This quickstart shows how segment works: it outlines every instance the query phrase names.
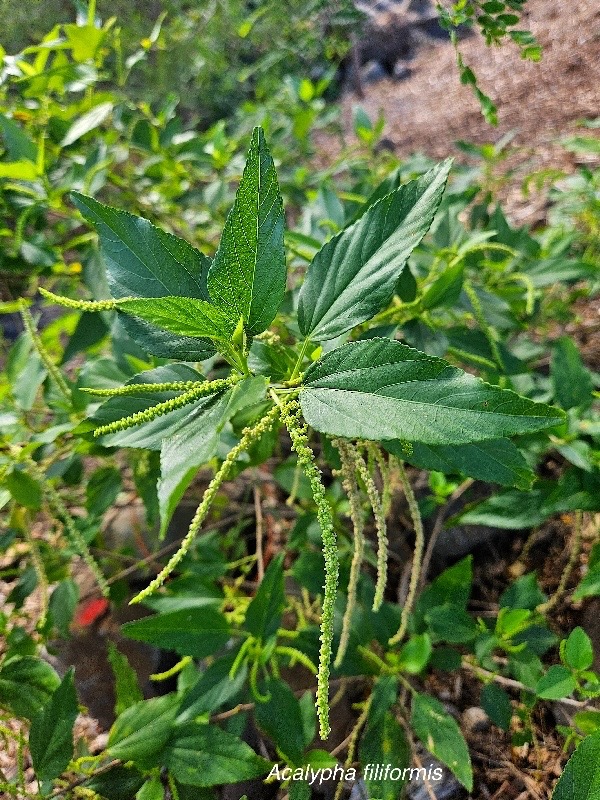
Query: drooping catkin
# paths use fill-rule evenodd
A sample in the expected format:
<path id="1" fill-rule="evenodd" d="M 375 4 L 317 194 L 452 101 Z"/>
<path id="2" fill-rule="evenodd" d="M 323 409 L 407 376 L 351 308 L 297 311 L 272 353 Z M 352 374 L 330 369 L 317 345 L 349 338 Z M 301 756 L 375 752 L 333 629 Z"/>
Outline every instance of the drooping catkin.
<path id="1" fill-rule="evenodd" d="M 356 476 L 356 466 L 348 446 L 348 442 L 342 439 L 337 439 L 333 442 L 340 454 L 342 469 L 342 484 L 349 501 L 350 515 L 353 527 L 354 547 L 347 592 L 347 603 L 343 619 L 341 636 L 334 664 L 335 667 L 339 667 L 343 660 L 348 646 L 351 622 L 355 607 L 358 581 L 364 553 L 364 518 Z"/>
<path id="2" fill-rule="evenodd" d="M 97 312 L 115 310 L 118 306 L 119 301 L 112 299 L 97 301 L 76 300 L 62 296 L 57 295 L 45 289 L 40 287 L 39 291 L 42 296 L 58 305 L 75 310 L 93 312 Z M 131 298 L 123 298 L 126 299 L 133 299 Z"/>
<path id="3" fill-rule="evenodd" d="M 134 383 L 114 388 L 95 388 L 81 387 L 80 390 L 84 393 L 102 397 L 125 396 L 152 392 L 159 393 L 166 392 L 187 391 L 206 384 L 208 382 L 200 381 L 176 381 L 168 383 Z"/>
<path id="4" fill-rule="evenodd" d="M 339 562 L 336 537 L 332 513 L 321 478 L 321 473 L 315 463 L 314 454 L 308 443 L 307 426 L 300 421 L 301 411 L 297 396 L 291 395 L 279 401 L 281 409 L 281 418 L 289 433 L 293 448 L 305 474 L 309 481 L 317 511 L 317 517 L 321 530 L 325 568 L 325 580 L 321 619 L 320 648 L 317 678 L 317 690 L 316 703 L 321 737 L 324 741 L 330 734 L 329 711 L 329 681 L 333 636 L 334 608 L 338 582 Z"/>
<path id="5" fill-rule="evenodd" d="M 142 601 L 163 585 L 167 577 L 171 574 L 187 553 L 196 537 L 220 487 L 228 477 L 237 458 L 265 433 L 272 428 L 280 412 L 279 406 L 274 406 L 257 424 L 250 428 L 244 429 L 241 440 L 234 446 L 209 484 L 197 509 L 188 531 L 179 548 L 156 578 L 144 589 L 130 601 L 131 605 Z"/>
<path id="6" fill-rule="evenodd" d="M 402 641 L 408 628 L 408 622 L 415 600 L 419 583 L 424 547 L 424 533 L 421 515 L 415 495 L 405 470 L 404 464 L 401 460 L 396 459 L 400 481 L 406 497 L 415 532 L 415 543 L 408 594 L 402 612 L 399 630 L 389 641 L 389 645 L 395 645 Z"/>
<path id="7" fill-rule="evenodd" d="M 366 462 L 355 445 L 349 444 L 350 452 L 355 462 L 357 471 L 364 485 L 373 510 L 378 542 L 377 557 L 377 576 L 373 607 L 373 611 L 378 611 L 382 605 L 387 581 L 387 564 L 388 550 L 387 527 L 386 521 L 381 498 L 374 481 L 372 474 L 369 470 Z"/>
<path id="8" fill-rule="evenodd" d="M 185 406 L 204 396 L 210 395 L 229 387 L 239 380 L 241 376 L 234 375 L 229 378 L 200 383 L 193 388 L 176 397 L 153 406 L 143 411 L 137 412 L 129 416 L 98 427 L 93 432 L 95 437 L 122 431 L 134 426 L 152 421 L 158 417 L 169 413 Z"/>
<path id="9" fill-rule="evenodd" d="M 21 300 L 20 313 L 25 329 L 30 337 L 35 348 L 39 355 L 42 362 L 64 398 L 70 403 L 72 399 L 71 392 L 63 376 L 44 346 L 38 334 L 32 317 L 28 309 Z"/>

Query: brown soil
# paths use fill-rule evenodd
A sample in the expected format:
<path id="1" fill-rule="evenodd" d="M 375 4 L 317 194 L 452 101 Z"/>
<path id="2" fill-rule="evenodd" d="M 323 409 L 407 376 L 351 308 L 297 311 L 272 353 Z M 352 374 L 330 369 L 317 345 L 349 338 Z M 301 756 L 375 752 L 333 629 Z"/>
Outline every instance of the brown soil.
<path id="1" fill-rule="evenodd" d="M 461 140 L 481 144 L 498 141 L 509 132 L 516 134 L 510 145 L 520 149 L 509 165 L 516 168 L 516 180 L 501 193 L 515 222 L 536 222 L 540 217 L 540 205 L 523 200 L 520 188 L 521 178 L 530 172 L 550 167 L 572 171 L 574 160 L 559 144 L 561 137 L 574 133 L 578 122 L 584 119 L 594 119 L 600 115 L 600 4 L 595 0 L 584 0 L 578 3 L 561 3 L 544 0 L 528 0 L 524 23 L 535 35 L 544 49 L 541 63 L 523 61 L 516 46 L 488 47 L 478 33 L 461 40 L 460 47 L 465 63 L 474 68 L 482 89 L 498 104 L 498 127 L 491 127 L 482 116 L 479 105 L 470 88 L 460 83 L 453 46 L 448 42 L 432 41 L 418 50 L 410 64 L 412 75 L 402 82 L 387 79 L 365 87 L 365 97 L 361 99 L 349 91 L 342 100 L 342 113 L 345 130 L 352 131 L 352 108 L 359 103 L 374 120 L 382 112 L 386 121 L 384 136 L 393 142 L 396 155 L 403 157 L 420 151 L 436 158 L 458 153 L 454 142 Z"/>

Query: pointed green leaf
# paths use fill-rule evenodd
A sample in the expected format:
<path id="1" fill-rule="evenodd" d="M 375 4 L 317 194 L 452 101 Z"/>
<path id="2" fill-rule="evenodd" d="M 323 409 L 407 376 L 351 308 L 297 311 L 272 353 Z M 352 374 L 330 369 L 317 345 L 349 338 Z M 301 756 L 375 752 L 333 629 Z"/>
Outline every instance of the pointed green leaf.
<path id="1" fill-rule="evenodd" d="M 7 708 L 17 716 L 32 719 L 35 715 L 48 701 L 60 683 L 60 679 L 52 667 L 41 659 L 29 656 L 11 658 L 3 663 L 0 669 L 0 707 Z"/>
<path id="2" fill-rule="evenodd" d="M 584 365 L 576 344 L 569 337 L 563 337 L 554 343 L 551 364 L 551 373 L 556 401 L 565 409 L 576 407 L 589 408 L 593 399 L 593 384 L 591 375 Z"/>
<path id="3" fill-rule="evenodd" d="M 307 370 L 300 398 L 303 413 L 308 423 L 317 430 L 332 435 L 373 440 L 400 439 L 438 445 L 469 443 L 540 430 L 561 423 L 563 411 L 525 399 L 508 390 L 502 390 L 456 368 L 441 359 L 424 354 L 398 342 L 384 339 L 372 339 L 345 345 L 327 354 Z"/>
<path id="4" fill-rule="evenodd" d="M 160 648 L 173 650 L 182 655 L 188 655 L 198 658 L 203 658 L 212 654 L 227 643 L 230 635 L 228 623 L 224 616 L 212 607 L 203 606 L 194 608 L 188 608 L 157 614 L 122 625 L 123 633 L 129 638 L 150 643 Z"/>
<path id="5" fill-rule="evenodd" d="M 130 707 L 117 718 L 110 731 L 107 748 L 108 755 L 126 762 L 131 760 L 144 769 L 158 765 L 160 755 L 171 734 L 180 699 L 173 693 L 164 696 L 136 703 Z"/>
<path id="6" fill-rule="evenodd" d="M 600 731 L 585 738 L 567 763 L 563 772 L 556 785 L 551 800 L 598 800 L 600 796 Z"/>
<path id="7" fill-rule="evenodd" d="M 36 776 L 40 781 L 48 781 L 57 777 L 65 770 L 73 755 L 73 728 L 78 712 L 78 704 L 75 690 L 73 669 L 71 668 L 53 694 L 49 702 L 33 719 L 30 732 L 29 745 Z"/>
<path id="8" fill-rule="evenodd" d="M 345 229 L 322 247 L 309 266 L 299 297 L 298 317 L 300 329 L 303 335 L 318 341 L 334 338 L 369 319 L 389 303 L 402 268 L 411 252 L 419 243 L 429 228 L 441 200 L 451 163 L 446 160 L 417 180 L 400 187 L 381 199 L 369 208 L 356 223 Z"/>
<path id="9" fill-rule="evenodd" d="M 165 763 L 176 780 L 184 784 L 200 787 L 207 787 L 225 784 L 230 784 L 263 776 L 269 771 L 270 762 L 260 757 L 244 742 L 237 737 L 213 725 L 198 725 L 190 723 L 182 728 L 169 746 L 166 755 Z"/>
<path id="10" fill-rule="evenodd" d="M 428 445 L 417 442 L 408 444 L 397 441 L 385 443 L 385 447 L 389 452 L 422 469 L 431 470 L 449 474 L 458 472 L 476 479 L 524 489 L 530 488 L 535 476 L 522 454 L 510 440 L 500 439 L 462 445 Z"/>
<path id="11" fill-rule="evenodd" d="M 265 693 L 269 696 L 269 700 L 263 703 L 257 703 L 254 711 L 257 724 L 269 737 L 275 746 L 288 762 L 299 765 L 306 745 L 304 737 L 300 703 L 288 685 L 280 680 L 271 677 L 265 684 Z"/>
<path id="12" fill-rule="evenodd" d="M 234 205 L 227 219 L 220 244 L 208 274 L 208 288 L 211 300 L 236 323 L 242 316 L 247 330 L 254 335 L 266 329 L 275 317 L 284 296 L 286 280 L 286 270 L 283 235 L 284 231 L 284 219 L 282 202 L 273 161 L 266 145 L 263 130 L 255 127 L 246 164 Z"/>
<path id="13" fill-rule="evenodd" d="M 364 779 L 371 797 L 381 800 L 397 800 L 406 780 L 405 770 L 410 764 L 410 748 L 403 729 L 391 712 L 386 711 L 379 717 L 369 721 L 362 737 L 359 752 L 360 762 L 363 766 Z M 384 769 L 376 769 L 381 764 Z M 369 770 L 366 765 L 371 765 Z M 396 772 L 391 775 L 393 769 Z"/>
<path id="14" fill-rule="evenodd" d="M 17 122 L 1 113 L 0 114 L 0 130 L 8 156 L 11 161 L 25 160 L 37 164 L 38 149 L 35 143 Z"/>
<path id="15" fill-rule="evenodd" d="M 108 658 L 115 680 L 114 686 L 116 699 L 115 708 L 115 715 L 118 716 L 128 708 L 134 704 L 143 700 L 143 695 L 139 687 L 137 674 L 130 664 L 125 654 L 121 653 L 112 641 L 108 641 Z"/>
<path id="16" fill-rule="evenodd" d="M 99 441 L 105 446 L 136 447 L 159 450 L 164 439 L 173 435 L 186 419 L 198 413 L 198 409 L 211 405 L 215 400 L 211 396 L 198 399 L 194 404 L 188 405 L 145 423 L 114 433 L 102 436 Z M 169 391 L 157 392 L 140 390 L 139 394 L 112 397 L 98 407 L 95 411 L 90 421 L 86 421 L 85 425 L 96 426 L 107 424 L 147 409 L 157 404 L 175 397 L 182 392 Z M 202 375 L 185 364 L 173 364 L 139 373 L 127 381 L 126 385 L 164 383 L 183 381 L 202 381 Z"/>
<path id="17" fill-rule="evenodd" d="M 285 600 L 283 570 L 283 554 L 279 553 L 271 562 L 264 575 L 257 593 L 248 607 L 244 624 L 245 629 L 254 636 L 264 641 L 275 634 L 280 625 L 283 610 L 285 606 Z"/>
<path id="18" fill-rule="evenodd" d="M 209 300 L 206 281 L 210 260 L 184 240 L 157 228 L 145 219 L 102 204 L 90 197 L 74 192 L 73 200 L 85 218 L 97 228 L 102 252 L 106 264 L 109 289 L 115 299 L 130 297 L 148 298 L 177 296 Z M 173 334 L 141 320 L 124 318 L 122 323 L 130 336 L 148 352 L 158 356 L 202 361 L 214 353 L 214 346 L 205 340 Z"/>
<path id="19" fill-rule="evenodd" d="M 118 310 L 138 317 L 158 327 L 179 335 L 193 337 L 206 337 L 218 340 L 227 341 L 231 339 L 235 326 L 231 320 L 217 307 L 206 301 L 193 298 L 181 297 L 165 297 L 146 299 L 125 299 L 119 302 Z"/>
<path id="20" fill-rule="evenodd" d="M 100 126 L 111 113 L 113 109 L 113 102 L 105 102 L 99 104 L 75 120 L 68 129 L 61 143 L 62 148 L 72 144 L 89 132 Z"/>
<path id="21" fill-rule="evenodd" d="M 420 693 L 414 693 L 411 718 L 411 726 L 420 740 L 428 750 L 451 770 L 469 792 L 473 787 L 473 775 L 468 747 L 457 723 L 448 713 L 442 704 L 434 698 Z"/>

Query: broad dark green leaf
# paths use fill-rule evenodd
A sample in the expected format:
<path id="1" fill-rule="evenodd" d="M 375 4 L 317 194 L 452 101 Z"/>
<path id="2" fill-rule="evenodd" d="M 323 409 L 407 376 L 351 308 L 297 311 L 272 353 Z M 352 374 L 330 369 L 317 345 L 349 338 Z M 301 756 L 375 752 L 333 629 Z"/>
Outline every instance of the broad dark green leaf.
<path id="1" fill-rule="evenodd" d="M 462 445 L 428 445 L 418 442 L 407 444 L 397 441 L 385 443 L 386 449 L 409 463 L 422 469 L 437 471 L 447 474 L 459 473 L 476 479 L 524 489 L 530 488 L 535 476 L 517 447 L 507 438 Z"/>
<path id="2" fill-rule="evenodd" d="M 120 470 L 110 466 L 105 466 L 98 469 L 92 474 L 86 484 L 86 509 L 90 515 L 100 517 L 106 510 L 112 506 L 122 488 L 122 478 Z"/>
<path id="3" fill-rule="evenodd" d="M 157 228 L 145 219 L 104 205 L 89 197 L 76 192 L 71 195 L 81 214 L 98 229 L 101 250 L 106 264 L 109 289 L 114 298 L 134 297 L 145 298 L 176 296 L 209 300 L 206 281 L 210 260 L 184 240 Z M 214 347 L 209 341 L 192 337 L 178 336 L 138 319 L 124 318 L 123 323 L 128 334 L 146 351 L 158 356 L 202 361 L 214 353 Z"/>
<path id="4" fill-rule="evenodd" d="M 569 337 L 562 337 L 554 343 L 551 362 L 551 373 L 555 398 L 562 408 L 567 409 L 575 407 L 587 408 L 591 405 L 593 397 L 593 385 L 591 375 L 584 365 L 576 345 Z"/>
<path id="5" fill-rule="evenodd" d="M 211 300 L 236 324 L 242 316 L 246 329 L 254 336 L 267 328 L 274 318 L 283 299 L 286 281 L 286 268 L 284 248 L 284 222 L 283 207 L 274 165 L 265 142 L 263 130 L 255 127 L 246 164 L 234 205 L 227 219 L 220 244 L 208 274 L 208 288 Z"/>
<path id="6" fill-rule="evenodd" d="M 209 302 L 195 298 L 167 296 L 159 298 L 122 300 L 119 304 L 118 309 L 128 314 L 139 317 L 147 322 L 176 334 L 191 337 L 206 337 L 217 340 L 229 341 L 234 331 L 235 325 L 228 316 L 216 306 Z"/>
<path id="7" fill-rule="evenodd" d="M 127 768 L 119 765 L 103 773 L 101 773 L 91 778 L 82 785 L 88 788 L 95 792 L 101 797 L 107 800 L 131 800 L 142 785 L 144 781 L 143 777 L 138 771 L 131 767 Z"/>
<path id="8" fill-rule="evenodd" d="M 520 397 L 511 391 L 500 389 L 454 367 L 441 359 L 429 356 L 395 341 L 384 339 L 373 339 L 345 345 L 327 354 L 307 370 L 300 398 L 303 413 L 308 423 L 318 431 L 343 437 L 376 440 L 400 439 L 429 444 L 464 444 L 539 430 L 558 424 L 563 420 L 563 411 Z"/>
<path id="9" fill-rule="evenodd" d="M 4 480 L 4 484 L 11 494 L 14 500 L 19 504 L 29 509 L 36 510 L 40 510 L 43 497 L 41 487 L 39 483 L 25 471 L 15 466 L 6 476 Z"/>
<path id="10" fill-rule="evenodd" d="M 184 407 L 158 417 L 153 421 L 100 437 L 99 441 L 105 446 L 138 447 L 154 450 L 160 450 L 164 439 L 173 435 L 186 419 L 198 413 L 198 409 L 211 405 L 214 401 L 212 397 L 206 397 Z M 139 394 L 112 397 L 98 407 L 89 421 L 83 424 L 95 427 L 110 423 L 176 397 L 181 392 L 156 392 L 140 391 Z M 139 373 L 129 380 L 126 385 L 166 383 L 181 381 L 202 381 L 202 375 L 185 364 L 172 364 Z"/>
<path id="11" fill-rule="evenodd" d="M 145 770 L 158 765 L 161 754 L 171 734 L 180 699 L 172 693 L 164 696 L 136 703 L 125 711 L 117 718 L 110 731 L 107 747 L 107 754 L 124 762 L 132 761 Z"/>
<path id="12" fill-rule="evenodd" d="M 108 641 L 108 658 L 115 680 L 114 686 L 116 702 L 115 703 L 115 715 L 118 716 L 134 704 L 143 701 L 143 695 L 139 686 L 137 675 L 135 671 L 131 666 L 125 654 L 119 651 L 116 646 L 112 641 Z"/>
<path id="13" fill-rule="evenodd" d="M 375 203 L 354 223 L 325 244 L 310 264 L 299 296 L 298 317 L 302 334 L 318 341 L 334 338 L 369 319 L 389 303 L 402 268 L 411 252 L 419 243 L 429 228 L 441 200 L 451 163 L 446 160 L 417 180 L 400 187 Z"/>
<path id="14" fill-rule="evenodd" d="M 559 700 L 572 694 L 576 687 L 576 682 L 571 672 L 563 666 L 559 665 L 552 665 L 548 670 L 538 681 L 535 688 L 538 697 L 550 700 Z"/>
<path id="15" fill-rule="evenodd" d="M 264 398 L 266 383 L 262 377 L 253 377 L 241 381 L 228 391 L 218 397 L 204 403 L 186 417 L 179 427 L 163 440 L 161 448 L 161 474 L 158 486 L 158 494 L 161 522 L 161 535 L 164 534 L 175 508 L 201 465 L 206 464 L 216 453 L 221 431 L 226 423 L 243 405 L 258 402 Z"/>
<path id="16" fill-rule="evenodd" d="M 402 776 L 405 768 L 410 767 L 410 748 L 403 729 L 390 711 L 386 711 L 375 721 L 369 722 L 362 737 L 359 749 L 359 759 L 363 769 L 363 776 L 369 792 L 369 796 L 381 800 L 398 800 L 405 781 Z"/>
<path id="17" fill-rule="evenodd" d="M 551 800 L 598 800 L 600 796 L 600 731 L 585 738 L 581 743 L 567 763 L 562 775 L 556 785 Z"/>
<path id="18" fill-rule="evenodd" d="M 445 604 L 433 608 L 424 616 L 432 633 L 437 641 L 443 641 L 454 644 L 471 642 L 476 638 L 478 631 L 477 625 L 473 617 L 460 607 L 452 604 Z"/>
<path id="19" fill-rule="evenodd" d="M 450 604 L 465 611 L 470 596 L 473 577 L 472 557 L 468 556 L 447 569 L 434 579 L 430 585 L 421 593 L 415 608 L 415 616 L 418 622 L 422 623 L 427 612 L 434 608 Z"/>
<path id="20" fill-rule="evenodd" d="M 23 160 L 36 163 L 38 154 L 38 149 L 36 144 L 14 120 L 0 113 L 0 133 L 2 134 L 3 142 L 9 158 L 12 162 Z"/>
<path id="21" fill-rule="evenodd" d="M 484 710 L 492 722 L 503 730 L 508 731 L 510 727 L 510 723 L 512 716 L 512 706 L 510 698 L 508 694 L 494 682 L 490 682 L 483 687 L 481 694 L 481 705 Z"/>
<path id="22" fill-rule="evenodd" d="M 413 697 L 411 720 L 411 726 L 422 743 L 434 756 L 447 765 L 469 792 L 473 787 L 473 775 L 468 747 L 457 723 L 448 713 L 442 704 L 434 698 L 420 693 L 415 693 Z"/>
<path id="23" fill-rule="evenodd" d="M 52 625 L 62 637 L 68 638 L 69 634 L 69 629 L 79 597 L 79 586 L 70 578 L 66 578 L 60 582 L 52 592 L 49 603 L 49 617 Z"/>
<path id="24" fill-rule="evenodd" d="M 191 608 L 158 614 L 122 625 L 123 633 L 129 638 L 150 643 L 161 648 L 174 650 L 180 654 L 201 658 L 211 655 L 226 644 L 230 636 L 228 624 L 224 616 L 214 608 L 206 606 L 198 608 Z"/>
<path id="25" fill-rule="evenodd" d="M 266 683 L 264 689 L 269 698 L 267 702 L 256 703 L 254 712 L 257 724 L 269 737 L 280 753 L 290 762 L 294 764 L 300 764 L 305 747 L 310 743 L 304 739 L 302 714 L 299 702 L 288 685 L 280 680 L 271 677 Z"/>
<path id="26" fill-rule="evenodd" d="M 266 570 L 258 590 L 247 609 L 244 626 L 247 631 L 257 638 L 266 640 L 275 634 L 280 625 L 285 602 L 283 570 L 283 554 L 279 553 L 271 562 Z"/>
<path id="27" fill-rule="evenodd" d="M 14 714 L 31 720 L 35 715 L 48 701 L 60 683 L 60 679 L 50 665 L 38 658 L 30 656 L 12 658 L 4 663 L 0 669 L 0 706 L 11 710 Z"/>
<path id="28" fill-rule="evenodd" d="M 164 762 L 178 782 L 199 787 L 206 787 L 233 783 L 263 776 L 270 769 L 270 762 L 260 757 L 245 743 L 235 736 L 213 725 L 197 725 L 192 723 L 183 727 L 169 744 Z"/>
<path id="29" fill-rule="evenodd" d="M 204 714 L 214 712 L 238 694 L 244 686 L 247 675 L 247 667 L 245 663 L 238 669 L 233 679 L 230 676 L 230 671 L 237 653 L 219 659 L 209 666 L 185 695 L 181 704 L 177 720 L 178 725 L 193 721 L 197 717 Z"/>
<path id="30" fill-rule="evenodd" d="M 571 632 L 565 642 L 564 649 L 564 658 L 567 664 L 574 669 L 579 670 L 588 670 L 592 665 L 594 655 L 592 642 L 589 637 L 581 627 L 576 627 Z"/>
<path id="31" fill-rule="evenodd" d="M 37 780 L 48 781 L 57 777 L 65 770 L 73 755 L 73 728 L 78 712 L 78 705 L 74 682 L 74 673 L 71 667 L 53 694 L 50 700 L 34 718 L 31 725 L 29 740 L 29 746 Z"/>

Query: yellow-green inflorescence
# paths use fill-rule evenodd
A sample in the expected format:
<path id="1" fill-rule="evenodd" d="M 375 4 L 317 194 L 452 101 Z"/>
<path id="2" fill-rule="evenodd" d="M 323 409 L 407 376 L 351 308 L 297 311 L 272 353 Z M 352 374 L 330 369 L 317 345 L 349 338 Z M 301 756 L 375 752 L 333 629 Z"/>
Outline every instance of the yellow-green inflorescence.
<path id="1" fill-rule="evenodd" d="M 325 494 L 325 488 L 321 480 L 321 474 L 315 462 L 314 454 L 308 443 L 307 425 L 300 421 L 301 409 L 296 395 L 292 394 L 279 400 L 282 420 L 288 430 L 293 448 L 297 455 L 300 464 L 310 484 L 317 511 L 317 518 L 321 529 L 325 567 L 325 580 L 321 619 L 321 630 L 316 703 L 319 720 L 321 738 L 326 739 L 330 734 L 329 711 L 329 680 L 333 638 L 334 608 L 338 582 L 339 562 L 337 544 L 331 508 Z"/>
<path id="2" fill-rule="evenodd" d="M 353 454 L 346 440 L 337 439 L 333 442 L 339 452 L 342 467 L 341 472 L 342 484 L 349 500 L 350 516 L 353 525 L 354 547 L 347 592 L 347 602 L 343 620 L 341 636 L 334 664 L 335 667 L 339 667 L 343 660 L 348 646 L 351 622 L 356 603 L 357 586 L 364 555 L 364 517 L 356 475 L 356 467 Z"/>
<path id="3" fill-rule="evenodd" d="M 140 424 L 149 422 L 158 417 L 169 413 L 195 401 L 200 398 L 224 390 L 240 380 L 242 376 L 237 373 L 227 378 L 193 384 L 191 388 L 176 397 L 155 405 L 143 411 L 137 412 L 129 416 L 98 427 L 94 431 L 94 436 L 96 437 L 121 431 Z M 148 391 L 150 386 L 155 391 L 162 391 L 156 388 L 160 384 L 131 384 L 131 389 L 135 388 L 137 392 Z M 170 389 L 174 384 L 163 384 Z M 136 392 L 125 391 L 121 394 L 128 394 Z M 129 386 L 121 388 L 129 390 Z"/>
<path id="4" fill-rule="evenodd" d="M 220 487 L 227 479 L 237 458 L 264 434 L 272 428 L 280 412 L 279 406 L 274 406 L 257 424 L 250 428 L 245 428 L 238 444 L 234 446 L 209 484 L 179 549 L 172 557 L 160 573 L 148 586 L 132 599 L 130 603 L 137 603 L 142 601 L 162 586 L 167 578 L 186 555 L 195 539 Z"/>

